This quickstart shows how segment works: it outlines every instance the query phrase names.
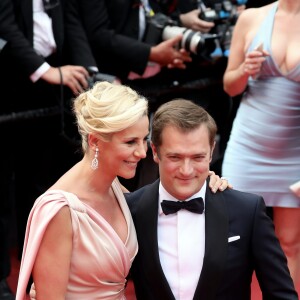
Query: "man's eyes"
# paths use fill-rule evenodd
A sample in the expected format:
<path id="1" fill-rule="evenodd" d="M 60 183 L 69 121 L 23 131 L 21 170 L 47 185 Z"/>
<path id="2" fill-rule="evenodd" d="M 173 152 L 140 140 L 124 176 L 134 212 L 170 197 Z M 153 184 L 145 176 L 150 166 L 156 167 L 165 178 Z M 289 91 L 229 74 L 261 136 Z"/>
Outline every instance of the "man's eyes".
<path id="1" fill-rule="evenodd" d="M 207 156 L 204 155 L 200 156 L 194 157 L 194 161 L 195 160 L 199 161 L 205 159 L 206 157 Z"/>
<path id="2" fill-rule="evenodd" d="M 176 160 L 181 159 L 179 157 L 175 156 L 169 156 L 169 159 L 174 160 Z"/>
<path id="3" fill-rule="evenodd" d="M 202 156 L 196 156 L 192 158 L 191 159 L 191 160 L 200 161 L 206 158 L 205 157 L 204 155 Z M 183 159 L 179 156 L 169 156 L 169 159 L 172 160 L 180 160 Z"/>

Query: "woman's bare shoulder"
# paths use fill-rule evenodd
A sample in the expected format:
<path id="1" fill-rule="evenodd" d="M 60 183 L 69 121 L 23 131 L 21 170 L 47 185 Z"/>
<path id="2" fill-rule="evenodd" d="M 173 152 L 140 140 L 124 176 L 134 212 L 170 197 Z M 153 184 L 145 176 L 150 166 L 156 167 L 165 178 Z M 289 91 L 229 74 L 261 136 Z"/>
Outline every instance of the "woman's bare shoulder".
<path id="1" fill-rule="evenodd" d="M 257 30 L 265 18 L 267 14 L 271 7 L 271 5 L 267 5 L 262 7 L 256 8 L 250 8 L 246 9 L 242 12 L 238 18 L 235 30 L 236 31 L 238 36 L 248 37 L 245 39 L 248 40 L 250 35 L 250 39 L 252 39 L 253 35 Z"/>
<path id="2" fill-rule="evenodd" d="M 263 19 L 274 4 L 275 3 L 272 3 L 261 7 L 255 8 L 248 8 L 243 11 L 240 15 L 238 19 L 243 22 L 250 24 L 259 22 L 262 18 Z"/>

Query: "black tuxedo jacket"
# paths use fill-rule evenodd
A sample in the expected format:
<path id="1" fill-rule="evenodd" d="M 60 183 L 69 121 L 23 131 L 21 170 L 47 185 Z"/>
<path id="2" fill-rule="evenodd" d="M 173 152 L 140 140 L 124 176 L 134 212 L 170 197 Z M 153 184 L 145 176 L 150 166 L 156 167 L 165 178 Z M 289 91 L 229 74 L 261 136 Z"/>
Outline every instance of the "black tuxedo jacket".
<path id="1" fill-rule="evenodd" d="M 66 11 L 68 19 L 71 21 L 73 28 L 72 32 L 76 39 L 78 24 L 80 20 L 84 27 L 97 62 L 98 67 L 100 71 L 118 76 L 125 79 L 131 70 L 142 75 L 147 64 L 150 52 L 150 45 L 138 41 L 139 23 L 139 1 L 135 0 L 68 0 L 66 3 Z"/>
<path id="2" fill-rule="evenodd" d="M 1 24 L 0 35 L 8 42 L 6 46 L 8 48 L 3 50 L 4 56 L 1 62 L 5 62 L 4 58 L 8 58 L 12 68 L 15 65 L 19 67 L 17 72 L 21 72 L 29 76 L 44 63 L 45 59 L 35 52 L 33 46 L 33 11 L 32 0 L 2 0 L 0 14 Z M 64 39 L 63 20 L 62 4 L 53 9 L 53 27 L 54 37 L 57 45 L 58 59 L 61 59 Z"/>
<path id="3" fill-rule="evenodd" d="M 41 87 L 39 82 L 33 84 L 30 79 L 30 75 L 36 71 L 47 59 L 36 53 L 33 47 L 33 0 L 0 0 L 0 37 L 8 42 L 0 53 L 0 81 L 2 86 L 9 90 L 14 90 L 14 94 L 9 101 L 1 101 L 1 112 L 21 111 L 29 109 L 51 106 L 57 104 L 55 92 L 53 93 L 54 86 L 49 84 L 43 83 Z M 65 26 L 64 11 L 64 0 L 59 0 L 60 5 L 56 6 L 52 11 L 52 20 L 53 32 L 57 47 L 57 51 L 48 61 L 50 65 L 56 67 L 65 64 L 76 64 L 85 66 L 96 65 L 93 56 L 83 29 L 78 29 L 78 36 L 81 37 L 70 46 L 67 54 L 67 49 L 66 44 L 72 42 L 72 38 L 68 33 L 69 26 Z M 41 93 L 35 94 L 38 89 Z M 17 91 L 21 93 L 16 97 Z M 55 86 L 59 90 L 59 86 Z"/>
<path id="4" fill-rule="evenodd" d="M 266 215 L 264 201 L 260 196 L 229 189 L 213 194 L 208 187 L 205 198 L 205 253 L 202 271 L 199 275 L 199 281 L 193 299 L 203 299 L 207 300 L 218 299 L 245 300 L 250 298 L 252 276 L 255 271 L 265 299 L 298 299 L 287 266 L 286 258 L 275 235 L 272 220 Z M 132 277 L 134 282 L 137 298 L 143 300 L 175 300 L 164 274 L 159 259 L 157 235 L 158 201 L 158 195 L 159 179 L 156 182 L 126 196 L 133 218 L 136 229 L 139 246 L 139 250 L 132 267 Z M 234 236 L 240 236 L 240 239 L 231 242 L 227 239 Z M 197 234 L 197 228 L 193 234 Z"/>
<path id="5" fill-rule="evenodd" d="M 8 42 L 6 51 L 4 48 L 4 52 L 11 52 L 14 61 L 20 68 L 22 70 L 29 76 L 39 67 L 44 63 L 45 59 L 36 53 L 33 48 L 33 11 L 32 0 L 1 0 L 0 7 L 0 37 L 4 39 Z M 59 0 L 60 5 L 59 5 L 52 10 L 52 16 L 53 32 L 57 47 L 57 58 L 56 65 L 62 65 L 64 57 L 70 54 L 68 53 L 63 53 L 66 43 L 74 43 L 69 33 L 68 29 L 71 28 L 64 18 L 64 13 L 65 5 L 64 0 Z M 70 47 L 71 55 L 78 57 L 76 61 L 72 61 L 72 64 L 76 64 L 86 66 L 96 65 L 86 37 L 83 28 L 77 28 L 77 33 L 79 37 L 74 47 Z M 80 56 L 72 53 L 78 53 L 78 50 L 81 54 Z"/>

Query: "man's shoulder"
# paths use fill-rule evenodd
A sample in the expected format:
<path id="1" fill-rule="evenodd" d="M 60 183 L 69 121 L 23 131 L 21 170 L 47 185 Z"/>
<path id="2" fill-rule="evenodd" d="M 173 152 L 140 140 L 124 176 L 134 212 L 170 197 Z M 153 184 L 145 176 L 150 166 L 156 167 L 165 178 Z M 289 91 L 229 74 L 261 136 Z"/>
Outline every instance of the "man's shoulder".
<path id="1" fill-rule="evenodd" d="M 224 192 L 226 193 L 223 195 L 228 195 L 236 197 L 247 198 L 251 198 L 256 199 L 262 196 L 259 196 L 261 195 L 251 192 L 247 192 L 242 190 L 234 189 L 235 188 L 231 189 L 227 188 Z"/>
<path id="2" fill-rule="evenodd" d="M 226 206 L 231 207 L 242 210 L 246 209 L 250 210 L 254 209 L 254 210 L 258 207 L 264 206 L 264 200 L 262 196 L 258 194 L 234 189 L 226 189 L 225 191 L 220 194 L 225 200 Z"/>
<path id="3" fill-rule="evenodd" d="M 151 192 L 153 188 L 155 188 L 156 183 L 157 185 L 157 181 L 153 182 L 155 183 L 148 184 L 132 192 L 124 194 L 127 201 L 128 202 L 135 201 L 135 202 L 139 200 L 143 195 L 145 193 Z"/>
<path id="4" fill-rule="evenodd" d="M 135 198 L 140 198 L 140 196 L 144 193 L 146 186 L 142 187 L 136 190 L 129 193 L 125 193 L 124 195 L 125 195 L 126 200 L 137 199 Z"/>

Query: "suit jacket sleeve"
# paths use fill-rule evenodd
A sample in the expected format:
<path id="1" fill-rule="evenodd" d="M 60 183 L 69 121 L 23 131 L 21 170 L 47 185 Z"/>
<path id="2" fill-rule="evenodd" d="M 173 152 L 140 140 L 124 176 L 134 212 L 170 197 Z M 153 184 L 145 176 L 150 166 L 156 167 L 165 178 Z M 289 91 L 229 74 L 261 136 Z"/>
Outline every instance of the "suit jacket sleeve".
<path id="1" fill-rule="evenodd" d="M 67 20 L 73 20 L 73 30 L 70 31 L 74 34 L 78 34 L 78 24 L 76 25 L 77 20 L 81 19 L 93 52 L 100 70 L 110 73 L 108 69 L 102 69 L 101 65 L 109 66 L 113 64 L 125 69 L 126 69 L 126 73 L 133 71 L 142 74 L 146 68 L 150 52 L 150 45 L 144 43 L 137 40 L 136 38 L 127 36 L 122 33 L 122 22 L 116 24 L 120 21 L 113 15 L 114 10 L 120 14 L 118 11 L 121 11 L 126 18 L 127 14 L 126 10 L 131 8 L 118 2 L 116 3 L 103 0 L 68 0 L 68 7 L 67 12 L 69 15 Z M 108 5 L 110 5 L 110 10 L 108 10 Z M 78 10 L 80 14 L 78 18 Z"/>
<path id="2" fill-rule="evenodd" d="M 13 60 L 20 68 L 18 71 L 22 71 L 29 77 L 33 73 L 45 62 L 44 58 L 37 54 L 34 49 L 30 41 L 23 33 L 19 28 L 15 17 L 14 10 L 15 8 L 12 0 L 0 0 L 0 37 L 8 42 L 7 43 L 2 52 L 9 51 L 10 54 Z"/>
<path id="3" fill-rule="evenodd" d="M 254 194 L 241 192 L 233 190 L 227 190 L 220 194 L 220 197 L 225 196 L 227 201 L 225 201 L 228 211 L 229 236 L 240 235 L 240 240 L 228 244 L 228 256 L 227 267 L 225 275 L 226 280 L 224 284 L 228 290 L 237 283 L 239 283 L 234 293 L 242 295 L 248 284 L 245 274 L 251 270 L 250 279 L 252 278 L 252 272 L 255 271 L 264 299 L 287 299 L 298 299 L 287 265 L 287 260 L 275 232 L 273 222 L 266 213 L 266 209 L 264 201 L 262 197 Z"/>
<path id="4" fill-rule="evenodd" d="M 78 2 L 74 1 L 65 1 L 64 8 L 65 14 L 66 44 L 68 49 L 67 50 L 70 56 L 70 63 L 77 65 L 81 65 L 85 67 L 93 66 L 97 66 L 96 62 L 89 43 L 85 30 L 83 26 L 82 21 L 79 15 L 79 11 Z"/>

